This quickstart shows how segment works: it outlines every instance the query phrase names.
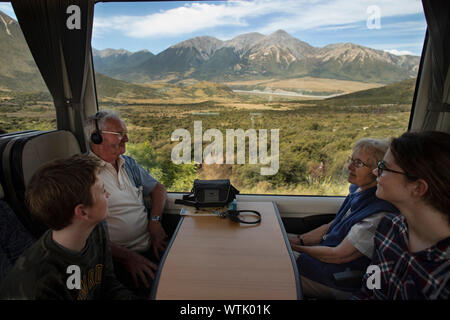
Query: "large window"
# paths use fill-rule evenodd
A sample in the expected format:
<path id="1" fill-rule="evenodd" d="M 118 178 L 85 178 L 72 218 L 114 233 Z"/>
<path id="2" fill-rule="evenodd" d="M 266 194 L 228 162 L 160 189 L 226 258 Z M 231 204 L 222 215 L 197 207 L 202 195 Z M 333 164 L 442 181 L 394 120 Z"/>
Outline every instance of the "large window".
<path id="1" fill-rule="evenodd" d="M 118 110 L 127 123 L 130 136 L 127 151 L 171 191 L 189 191 L 195 178 L 205 179 L 228 178 L 242 193 L 324 195 L 346 195 L 348 188 L 347 160 L 353 144 L 362 137 L 391 138 L 407 130 L 416 79 L 426 26 L 420 0 L 384 1 L 338 1 L 263 0 L 265 1 L 111 2 L 96 4 L 92 42 L 99 108 Z M 33 129 L 47 130 L 56 128 L 55 111 L 51 97 L 37 68 L 16 19 L 10 3 L 0 3 L 0 129 L 9 132 Z"/>
<path id="2" fill-rule="evenodd" d="M 15 16 L 14 12 L 10 3 L 0 3 L 0 130 L 8 132 L 12 132 L 26 130 L 48 130 L 56 128 L 56 114 L 52 98 L 35 63 Z"/>
<path id="3" fill-rule="evenodd" d="M 407 129 L 426 25 L 420 1 L 300 1 L 281 0 L 273 1 L 110 3 L 96 3 L 92 44 L 100 109 L 117 109 L 127 122 L 130 140 L 127 153 L 134 157 L 171 191 L 189 191 L 195 178 L 208 179 L 229 178 L 242 193 L 324 195 L 344 195 L 348 193 L 347 162 L 353 144 L 362 137 L 387 138 L 400 135 Z"/>

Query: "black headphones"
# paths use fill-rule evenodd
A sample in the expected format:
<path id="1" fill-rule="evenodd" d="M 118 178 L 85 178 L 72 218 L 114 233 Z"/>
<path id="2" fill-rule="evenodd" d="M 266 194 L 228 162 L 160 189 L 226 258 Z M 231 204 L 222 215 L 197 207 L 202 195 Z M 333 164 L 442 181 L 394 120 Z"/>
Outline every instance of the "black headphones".
<path id="1" fill-rule="evenodd" d="M 95 123 L 95 125 L 96 131 L 92 133 L 90 139 L 91 137 L 91 142 L 95 144 L 101 144 L 103 140 L 103 139 L 100 132 L 98 124 L 98 120 L 99 112 L 97 112 L 94 117 Z"/>

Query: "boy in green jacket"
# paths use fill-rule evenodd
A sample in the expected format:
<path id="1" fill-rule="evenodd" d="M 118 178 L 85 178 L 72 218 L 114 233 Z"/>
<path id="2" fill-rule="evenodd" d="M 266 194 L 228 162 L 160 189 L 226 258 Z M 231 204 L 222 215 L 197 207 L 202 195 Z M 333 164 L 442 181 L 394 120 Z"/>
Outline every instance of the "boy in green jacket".
<path id="1" fill-rule="evenodd" d="M 30 212 L 51 228 L 19 258 L 2 283 L 0 289 L 0 299 L 52 299 L 75 300 L 108 299 L 131 299 L 135 297 L 119 283 L 114 274 L 110 250 L 104 227 L 101 223 L 108 215 L 107 199 L 110 195 L 105 191 L 102 180 L 97 177 L 99 161 L 86 155 L 77 155 L 70 158 L 57 160 L 45 165 L 38 170 L 29 183 L 26 196 Z"/>

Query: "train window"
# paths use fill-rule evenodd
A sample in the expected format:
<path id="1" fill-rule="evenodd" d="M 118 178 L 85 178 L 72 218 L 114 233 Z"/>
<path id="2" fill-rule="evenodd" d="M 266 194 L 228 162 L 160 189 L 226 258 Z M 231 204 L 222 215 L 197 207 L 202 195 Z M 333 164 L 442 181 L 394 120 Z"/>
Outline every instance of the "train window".
<path id="1" fill-rule="evenodd" d="M 374 1 L 370 4 L 333 1 L 308 2 L 306 1 L 269 1 L 122 3 L 96 3 L 92 45 L 100 109 L 117 109 L 127 121 L 130 139 L 128 151 L 171 191 L 189 191 L 194 178 L 209 179 L 229 178 L 242 193 L 265 194 L 342 195 L 348 192 L 347 161 L 352 145 L 362 137 L 387 138 L 399 135 L 407 129 L 426 25 L 420 1 L 396 2 Z"/>
<path id="2" fill-rule="evenodd" d="M 420 0 L 396 1 L 348 2 L 325 0 L 316 2 L 279 0 L 268 1 L 128 2 L 96 3 L 92 44 L 99 108 L 118 110 L 127 123 L 130 140 L 126 151 L 171 191 L 189 191 L 194 179 L 229 179 L 244 194 L 346 195 L 348 190 L 346 163 L 353 144 L 362 137 L 387 138 L 399 135 L 407 129 L 426 25 Z M 24 58 L 8 88 L 4 83 L 10 74 L 3 61 L 0 68 L 0 125 L 9 130 L 56 128 L 53 106 L 48 91 L 30 91 L 43 80 L 24 80 L 26 67 L 30 69 L 34 63 Z M 13 24 L 8 21 L 13 14 L 9 4 L 1 4 L 0 33 L 3 51 Z M 23 87 L 11 87 L 20 80 L 28 84 Z M 10 61 L 17 61 L 17 54 Z"/>
<path id="3" fill-rule="evenodd" d="M 7 132 L 12 132 L 26 130 L 47 130 L 56 129 L 56 114 L 52 98 L 37 67 L 18 23 L 11 4 L 2 2 L 0 5 L 0 129 Z"/>

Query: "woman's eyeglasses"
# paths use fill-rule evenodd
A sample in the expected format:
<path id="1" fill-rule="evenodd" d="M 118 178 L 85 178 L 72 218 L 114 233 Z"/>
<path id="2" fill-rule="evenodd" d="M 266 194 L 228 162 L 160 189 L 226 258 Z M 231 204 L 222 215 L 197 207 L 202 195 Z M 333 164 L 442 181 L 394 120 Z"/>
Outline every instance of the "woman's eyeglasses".
<path id="1" fill-rule="evenodd" d="M 408 177 L 416 179 L 417 178 L 407 173 L 394 170 L 387 168 L 384 162 L 384 160 L 380 161 L 379 161 L 377 166 L 378 172 L 378 177 L 380 177 L 382 175 L 383 171 L 387 171 L 390 172 L 404 175 Z"/>
<path id="2" fill-rule="evenodd" d="M 359 159 L 354 159 L 351 157 L 349 157 L 348 162 L 352 163 L 353 166 L 357 168 L 360 168 L 364 166 L 371 168 L 369 166 Z"/>

